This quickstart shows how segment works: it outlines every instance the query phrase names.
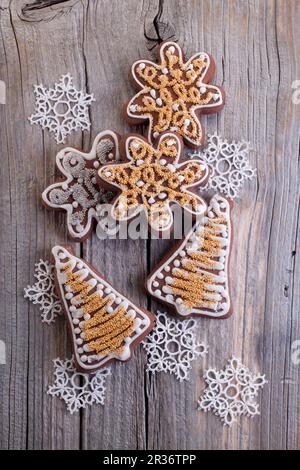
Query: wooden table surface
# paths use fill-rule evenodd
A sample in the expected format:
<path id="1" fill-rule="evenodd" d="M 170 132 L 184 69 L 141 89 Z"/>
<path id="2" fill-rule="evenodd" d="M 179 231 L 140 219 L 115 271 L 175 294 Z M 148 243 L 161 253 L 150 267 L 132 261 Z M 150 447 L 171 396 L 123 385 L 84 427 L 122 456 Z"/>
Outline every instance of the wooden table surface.
<path id="1" fill-rule="evenodd" d="M 300 339 L 299 153 L 300 104 L 294 104 L 292 83 L 300 77 L 300 0 L 294 0 L 37 0 L 0 0 L 0 79 L 6 83 L 6 105 L 0 104 L 1 182 L 1 310 L 0 339 L 6 343 L 6 365 L 0 365 L 1 402 L 0 407 L 1 449 L 295 449 L 300 447 L 300 365 L 293 364 L 291 352 L 293 342 Z M 154 59 L 157 43 L 169 38 L 179 41 L 188 56 L 200 50 L 208 51 L 214 56 L 217 68 L 214 84 L 224 84 L 227 94 L 227 103 L 222 113 L 205 118 L 206 129 L 228 138 L 249 140 L 252 145 L 251 164 L 257 168 L 257 180 L 247 183 L 241 198 L 236 201 L 233 218 L 235 235 L 231 265 L 233 316 L 225 321 L 199 319 L 199 338 L 209 344 L 209 355 L 194 362 L 190 382 L 180 384 L 174 377 L 163 373 L 153 376 L 145 372 L 146 353 L 140 348 L 130 363 L 114 367 L 113 376 L 109 379 L 105 406 L 95 406 L 71 416 L 62 401 L 46 395 L 47 386 L 53 381 L 52 359 L 71 355 L 64 318 L 49 327 L 41 323 L 38 309 L 23 298 L 23 288 L 33 281 L 34 263 L 41 258 L 48 258 L 52 245 L 68 241 L 64 214 L 43 210 L 40 192 L 55 179 L 55 154 L 65 145 L 57 146 L 52 135 L 29 123 L 27 117 L 34 112 L 33 85 L 39 82 L 51 87 L 63 73 L 71 72 L 77 86 L 94 93 L 96 100 L 90 108 L 91 131 L 69 135 L 66 144 L 87 150 L 99 130 L 112 129 L 122 134 L 129 131 L 145 132 L 146 128 L 129 127 L 121 115 L 122 104 L 132 96 L 134 91 L 128 80 L 129 66 L 138 58 Z M 214 415 L 197 411 L 197 401 L 204 386 L 202 372 L 205 367 L 222 367 L 231 355 L 239 356 L 252 370 L 264 372 L 269 382 L 259 396 L 261 415 L 253 419 L 243 418 L 229 429 L 224 427 Z M 150 307 L 154 313 L 159 306 L 145 296 L 142 280 L 168 247 L 168 241 L 98 240 L 95 234 L 83 244 L 73 243 L 75 250 L 100 269 L 119 289 L 141 305 Z"/>

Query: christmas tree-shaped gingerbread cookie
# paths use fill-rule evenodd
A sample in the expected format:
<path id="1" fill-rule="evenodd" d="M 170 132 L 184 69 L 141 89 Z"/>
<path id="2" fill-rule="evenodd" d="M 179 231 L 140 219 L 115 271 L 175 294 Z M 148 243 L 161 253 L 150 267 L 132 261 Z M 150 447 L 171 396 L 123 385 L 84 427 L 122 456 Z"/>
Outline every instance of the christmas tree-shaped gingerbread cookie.
<path id="1" fill-rule="evenodd" d="M 55 261 L 55 277 L 56 287 L 64 308 L 67 317 L 73 345 L 76 366 L 80 371 L 91 372 L 115 360 L 126 361 L 131 357 L 133 350 L 152 329 L 154 325 L 154 316 L 150 313 L 135 305 L 117 291 L 105 280 L 101 274 L 80 258 L 76 257 L 70 249 L 62 246 L 55 246 L 52 251 Z"/>
<path id="2" fill-rule="evenodd" d="M 225 318 L 231 314 L 231 306 L 229 288 L 229 262 L 232 238 L 232 230 L 230 216 L 231 208 L 227 199 L 219 195 L 215 195 L 211 200 L 206 217 L 194 226 L 187 236 L 177 249 L 172 251 L 150 275 L 146 286 L 149 293 L 158 300 L 174 308 L 180 317 L 198 316 L 205 316 L 215 318 Z"/>

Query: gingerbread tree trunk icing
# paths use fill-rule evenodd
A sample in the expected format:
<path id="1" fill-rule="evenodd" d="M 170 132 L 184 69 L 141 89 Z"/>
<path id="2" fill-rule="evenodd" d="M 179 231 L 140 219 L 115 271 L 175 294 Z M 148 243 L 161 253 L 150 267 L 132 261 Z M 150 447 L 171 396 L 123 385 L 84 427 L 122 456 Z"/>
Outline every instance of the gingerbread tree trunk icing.
<path id="1" fill-rule="evenodd" d="M 207 207 L 205 201 L 193 191 L 198 186 L 206 183 L 209 174 L 207 166 L 199 159 L 182 160 L 182 139 L 176 134 L 168 132 L 161 136 L 156 147 L 154 147 L 142 137 L 134 134 L 125 138 L 121 145 L 122 163 L 111 164 L 101 167 L 98 173 L 100 180 L 110 188 L 116 190 L 120 193 L 114 202 L 112 209 L 112 217 L 119 221 L 134 219 L 143 209 L 145 211 L 150 227 L 156 231 L 162 232 L 170 229 L 173 223 L 173 216 L 170 205 L 176 203 L 191 213 L 196 215 L 203 214 Z"/>
<path id="2" fill-rule="evenodd" d="M 182 317 L 195 316 L 206 316 L 214 318 L 228 317 L 231 312 L 231 307 L 228 276 L 229 272 L 229 261 L 232 237 L 232 232 L 230 216 L 230 205 L 227 199 L 219 195 L 216 195 L 211 199 L 207 214 L 200 222 L 196 224 L 179 247 L 157 268 L 152 272 L 147 281 L 147 289 L 152 296 L 176 309 L 177 314 Z"/>
<path id="3" fill-rule="evenodd" d="M 152 328 L 154 323 L 152 314 L 139 308 L 114 289 L 104 278 L 85 262 L 73 254 L 69 249 L 59 246 L 55 246 L 52 251 L 55 261 L 55 272 L 57 288 L 66 314 L 68 318 L 77 368 L 86 372 L 92 372 L 113 360 L 125 361 L 130 358 L 134 347 L 141 342 L 144 337 Z"/>
<path id="4" fill-rule="evenodd" d="M 158 55 L 158 64 L 148 60 L 138 60 L 132 65 L 131 74 L 134 82 L 141 89 L 129 102 L 126 109 L 126 113 L 130 122 L 137 123 L 149 120 L 148 140 L 152 143 L 162 132 L 171 131 L 179 133 L 184 139 L 187 145 L 198 148 L 204 141 L 204 131 L 200 119 L 200 113 L 217 113 L 223 108 L 225 100 L 223 88 L 208 84 L 214 75 L 215 67 L 213 59 L 210 55 L 204 52 L 195 54 L 186 63 L 181 49 L 178 44 L 171 42 L 166 42 L 161 45 Z"/>

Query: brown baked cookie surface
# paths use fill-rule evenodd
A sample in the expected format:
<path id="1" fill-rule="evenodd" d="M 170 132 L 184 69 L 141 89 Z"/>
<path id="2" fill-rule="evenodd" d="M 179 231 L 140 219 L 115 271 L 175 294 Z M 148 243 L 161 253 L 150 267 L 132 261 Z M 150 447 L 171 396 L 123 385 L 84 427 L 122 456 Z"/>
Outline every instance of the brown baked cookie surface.
<path id="1" fill-rule="evenodd" d="M 102 204 L 110 203 L 113 198 L 113 194 L 97 186 L 97 177 L 96 173 L 100 166 L 106 163 L 119 160 L 119 136 L 110 130 L 99 133 L 96 137 L 91 150 L 88 154 L 73 148 L 69 147 L 63 149 L 56 155 L 56 166 L 64 177 L 47 187 L 42 194 L 42 201 L 47 208 L 55 210 L 65 210 L 67 213 L 67 225 L 69 234 L 75 241 L 83 241 L 89 236 L 94 222 L 99 220 L 99 213 Z"/>
<path id="2" fill-rule="evenodd" d="M 206 216 L 194 226 L 177 249 L 171 251 L 153 271 L 147 279 L 146 287 L 149 293 L 159 301 L 175 309 L 177 314 L 182 318 L 202 316 L 214 318 L 227 318 L 232 312 L 229 281 L 229 267 L 231 247 L 233 234 L 230 215 L 231 207 L 227 199 L 219 195 L 214 195 L 211 200 Z"/>
<path id="3" fill-rule="evenodd" d="M 137 306 L 121 294 L 108 283 L 101 274 L 86 262 L 75 255 L 69 247 L 55 246 L 52 250 L 55 262 L 55 277 L 56 289 L 62 303 L 67 319 L 74 352 L 75 363 L 78 370 L 86 372 L 92 372 L 113 361 L 126 361 L 131 358 L 133 351 L 154 326 L 155 318 L 151 313 Z"/>
<path id="4" fill-rule="evenodd" d="M 120 147 L 122 163 L 111 164 L 101 167 L 98 172 L 100 184 L 120 193 L 114 201 L 111 212 L 112 217 L 118 221 L 128 221 L 134 218 L 143 210 L 146 214 L 149 225 L 155 232 L 163 232 L 169 230 L 173 223 L 173 214 L 170 206 L 175 203 L 193 215 L 202 215 L 206 210 L 207 206 L 204 200 L 194 192 L 195 188 L 206 183 L 209 175 L 208 167 L 199 158 L 182 160 L 183 141 L 178 134 L 168 132 L 161 135 L 156 147 L 152 146 L 145 138 L 135 134 L 130 134 L 123 140 Z"/>
<path id="5" fill-rule="evenodd" d="M 165 42 L 160 47 L 158 53 L 158 64 L 148 60 L 138 60 L 132 65 L 131 74 L 133 80 L 140 90 L 129 102 L 126 107 L 126 114 L 130 123 L 137 124 L 149 119 L 148 141 L 153 142 L 162 133 L 166 131 L 176 132 L 183 137 L 187 145 L 194 147 L 198 147 L 204 143 L 204 130 L 200 120 L 200 114 L 218 113 L 223 108 L 225 101 L 225 95 L 223 88 L 209 84 L 215 72 L 215 65 L 212 57 L 208 54 L 203 52 L 194 54 L 186 63 L 184 58 L 182 50 L 178 44 L 171 42 Z"/>

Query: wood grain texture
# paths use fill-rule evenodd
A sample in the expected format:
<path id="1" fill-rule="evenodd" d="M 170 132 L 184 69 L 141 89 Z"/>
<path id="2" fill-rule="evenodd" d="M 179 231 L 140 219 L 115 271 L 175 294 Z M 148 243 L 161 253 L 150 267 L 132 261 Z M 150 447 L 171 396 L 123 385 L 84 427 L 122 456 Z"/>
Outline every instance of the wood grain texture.
<path id="1" fill-rule="evenodd" d="M 300 106 L 292 103 L 292 82 L 300 78 L 300 0 L 143 0 L 72 0 L 66 1 L 0 0 L 0 79 L 6 83 L 7 105 L 0 104 L 1 184 L 1 232 L 0 339 L 6 342 L 7 352 L 6 365 L 0 365 L 0 448 L 9 449 L 300 449 L 300 367 L 291 361 L 292 342 L 300 339 L 299 152 Z M 130 64 L 137 58 L 154 58 L 157 44 L 168 37 L 179 41 L 188 56 L 200 50 L 208 51 L 214 56 L 217 68 L 214 83 L 223 84 L 227 92 L 227 103 L 222 113 L 205 119 L 206 131 L 216 131 L 229 139 L 245 139 L 252 143 L 251 163 L 257 167 L 257 180 L 248 184 L 235 205 L 233 219 L 235 234 L 231 267 L 231 278 L 234 313 L 230 319 L 222 321 L 199 319 L 199 338 L 209 345 L 209 356 L 194 363 L 190 382 L 181 384 L 174 378 L 163 374 L 152 376 L 145 372 L 145 354 L 140 348 L 128 365 L 118 364 L 109 380 L 105 407 L 96 406 L 73 416 L 68 414 L 63 403 L 46 395 L 47 385 L 53 381 L 51 359 L 70 355 L 65 322 L 61 318 L 51 328 L 42 325 L 36 308 L 23 299 L 23 288 L 33 281 L 33 265 L 40 258 L 48 257 L 53 244 L 66 242 L 65 214 L 46 211 L 42 208 L 40 193 L 55 177 L 55 155 L 62 146 L 57 146 L 52 136 L 27 121 L 34 108 L 33 85 L 41 82 L 50 87 L 64 73 L 70 72 L 79 86 L 95 94 L 96 102 L 91 105 L 91 133 L 69 135 L 65 144 L 88 150 L 95 135 L 101 130 L 110 128 L 122 134 L 131 130 L 145 132 L 143 127 L 129 127 L 122 117 L 121 106 L 134 93 L 128 78 Z M 265 373 L 269 382 L 259 396 L 261 415 L 252 420 L 245 418 L 230 429 L 223 428 L 215 416 L 197 411 L 197 400 L 203 389 L 202 370 L 208 366 L 221 368 L 231 355 L 239 356 L 250 368 Z M 166 310 L 145 296 L 142 280 L 170 245 L 167 241 L 123 240 L 99 241 L 95 235 L 85 243 L 72 246 L 111 279 L 115 286 L 141 305 Z"/>

